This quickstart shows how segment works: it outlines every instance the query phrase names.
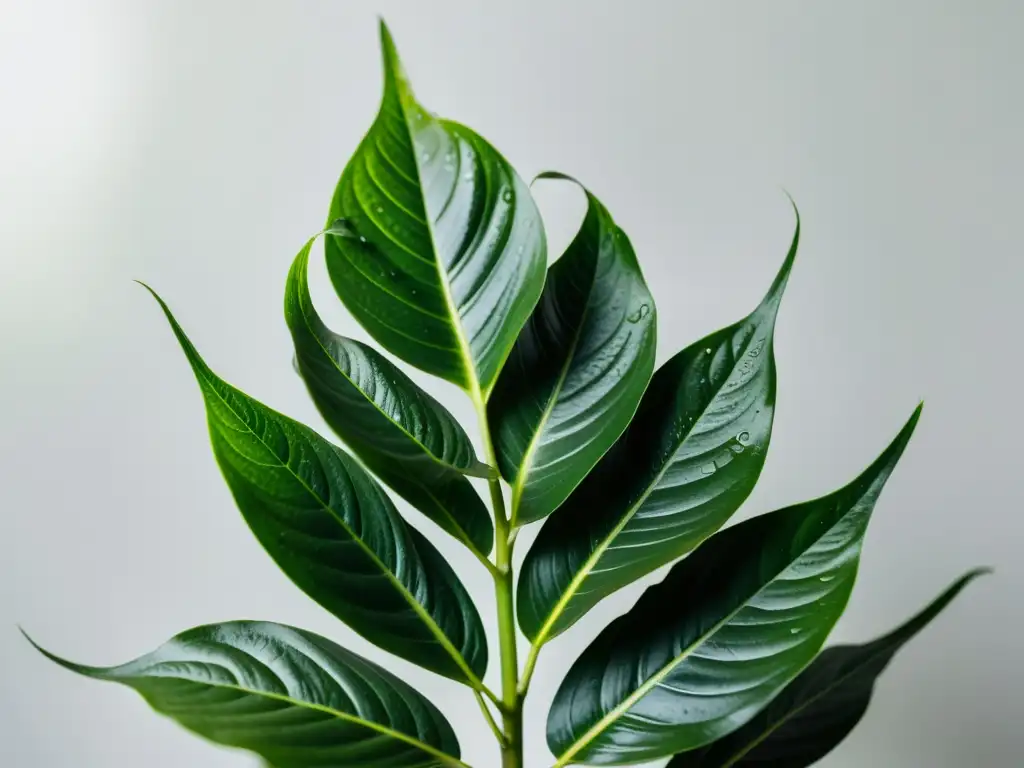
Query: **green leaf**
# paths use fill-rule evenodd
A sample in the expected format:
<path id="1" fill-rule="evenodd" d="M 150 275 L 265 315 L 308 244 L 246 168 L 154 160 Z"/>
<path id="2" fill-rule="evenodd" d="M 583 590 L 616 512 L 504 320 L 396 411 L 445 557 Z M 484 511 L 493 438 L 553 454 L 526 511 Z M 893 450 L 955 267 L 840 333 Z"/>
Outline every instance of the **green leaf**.
<path id="1" fill-rule="evenodd" d="M 205 402 L 214 454 L 246 522 L 268 553 L 299 588 L 373 644 L 447 677 L 479 687 L 487 662 L 486 639 L 478 613 L 461 582 L 431 543 L 404 522 L 382 489 L 352 458 L 305 426 L 274 411 L 221 380 L 209 369 L 159 296 L 153 293 L 166 315 L 199 382 Z"/>
<path id="2" fill-rule="evenodd" d="M 942 611 L 967 584 L 988 570 L 978 569 L 967 574 L 952 585 L 919 614 L 891 633 L 868 644 L 839 646 L 827 649 L 752 720 L 743 727 L 703 749 L 676 755 L 667 768 L 751 768 L 767 766 L 774 768 L 805 768 L 819 761 L 844 739 L 858 723 L 868 707 L 876 681 L 896 653 Z"/>
<path id="3" fill-rule="evenodd" d="M 52 661 L 90 678 L 121 683 L 136 690 L 154 709 L 214 743 L 253 751 L 278 768 L 321 768 L 328 765 L 344 765 L 353 768 L 427 768 L 462 765 L 457 737 L 443 715 L 423 696 L 384 669 L 318 635 L 283 625 L 263 622 L 239 621 L 199 627 L 182 633 L 152 653 L 120 666 L 99 669 L 66 661 L 30 642 Z"/>
<path id="4" fill-rule="evenodd" d="M 542 290 L 546 260 L 545 238 L 540 216 L 525 184 L 497 151 L 469 128 L 435 117 L 416 101 L 387 28 L 381 23 L 385 89 L 377 118 L 343 173 L 331 205 L 329 221 L 346 219 L 352 234 L 328 237 L 325 246 L 328 268 L 337 293 L 355 317 L 382 346 L 405 361 L 463 387 L 482 404 Z"/>
<path id="5" fill-rule="evenodd" d="M 656 333 L 654 305 L 629 240 L 598 199 L 585 189 L 589 207 L 581 228 L 563 256 L 550 268 L 542 297 L 518 340 L 489 401 L 488 414 L 502 474 L 512 487 L 512 525 L 521 525 L 544 518 L 558 507 L 626 428 L 651 377 L 654 365 Z M 570 179 L 562 174 L 548 173 L 538 177 Z"/>
<path id="6" fill-rule="evenodd" d="M 518 612 L 521 629 L 536 644 L 543 644 L 569 627 L 607 595 L 692 550 L 727 521 L 752 491 L 763 466 L 772 428 L 776 387 L 773 333 L 777 311 L 796 254 L 799 237 L 799 218 L 788 256 L 766 297 L 750 316 L 697 342 L 670 359 L 655 373 L 627 430 L 566 501 L 545 523 L 524 562 L 519 583 Z"/>
<path id="7" fill-rule="evenodd" d="M 548 717 L 548 744 L 559 759 L 557 764 L 631 765 L 698 748 L 743 726 L 813 659 L 846 606 L 855 579 L 863 538 L 877 498 L 911 436 L 920 414 L 920 406 L 887 450 L 854 482 L 829 496 L 748 520 L 719 533 L 672 569 L 664 581 L 648 589 L 630 612 L 611 623 L 575 662 L 556 695 Z"/>
<path id="8" fill-rule="evenodd" d="M 494 472 L 477 458 L 469 437 L 451 414 L 394 365 L 369 346 L 333 333 L 322 321 L 311 302 L 307 273 L 311 239 L 297 255 L 288 277 L 284 312 L 295 344 L 297 366 L 314 401 L 327 423 L 375 474 L 438 525 L 485 558 L 493 543 L 493 523 L 482 501 L 462 473 L 488 477 Z"/>

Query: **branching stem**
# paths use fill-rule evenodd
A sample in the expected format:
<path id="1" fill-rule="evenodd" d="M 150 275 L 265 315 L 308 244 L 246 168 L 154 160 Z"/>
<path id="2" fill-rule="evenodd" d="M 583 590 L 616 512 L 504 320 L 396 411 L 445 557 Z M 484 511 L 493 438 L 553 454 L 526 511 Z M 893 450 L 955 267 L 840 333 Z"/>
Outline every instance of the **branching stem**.
<path id="1" fill-rule="evenodd" d="M 495 558 L 493 575 L 495 587 L 502 680 L 501 712 L 503 722 L 502 737 L 499 741 L 502 754 L 502 768 L 523 768 L 522 697 L 519 690 L 519 676 L 516 629 L 514 611 L 514 569 L 512 559 L 516 531 L 512 529 L 506 513 L 500 478 L 495 477 L 488 480 L 495 527 Z M 487 419 L 486 407 L 481 396 L 474 396 L 474 401 L 479 421 L 486 460 L 492 466 L 498 466 Z"/>

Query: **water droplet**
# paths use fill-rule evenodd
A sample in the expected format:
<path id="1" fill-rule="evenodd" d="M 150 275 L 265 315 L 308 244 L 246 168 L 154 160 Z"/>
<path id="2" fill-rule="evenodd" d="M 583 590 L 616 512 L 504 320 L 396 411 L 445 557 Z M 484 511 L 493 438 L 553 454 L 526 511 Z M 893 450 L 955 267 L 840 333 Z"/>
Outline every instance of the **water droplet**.
<path id="1" fill-rule="evenodd" d="M 716 466 L 713 462 L 704 465 L 700 468 L 703 475 L 712 475 L 716 470 Z"/>
<path id="2" fill-rule="evenodd" d="M 468 182 L 473 180 L 474 176 L 472 172 L 471 171 L 467 171 L 463 176 L 464 181 Z"/>
<path id="3" fill-rule="evenodd" d="M 751 437 L 749 431 L 743 431 L 735 438 L 739 443 L 744 446 L 749 445 Z"/>
<path id="4" fill-rule="evenodd" d="M 360 235 L 358 239 L 359 239 L 359 242 L 364 243 L 368 242 L 365 236 Z"/>
<path id="5" fill-rule="evenodd" d="M 376 206 L 376 209 L 375 209 L 377 213 L 383 213 L 384 210 L 382 206 Z"/>
<path id="6" fill-rule="evenodd" d="M 700 384 L 705 384 L 707 380 L 706 379 L 705 377 L 701 377 L 700 382 Z"/>
<path id="7" fill-rule="evenodd" d="M 708 346 L 705 350 L 706 355 L 707 354 L 711 354 L 712 353 L 712 349 L 709 347 Z"/>
<path id="8" fill-rule="evenodd" d="M 511 203 L 513 199 L 513 194 L 511 189 L 506 188 L 502 193 L 502 197 L 503 201 L 507 203 Z"/>
<path id="9" fill-rule="evenodd" d="M 819 577 L 819 581 L 826 583 L 831 582 L 836 577 L 833 575 L 823 575 Z"/>
<path id="10" fill-rule="evenodd" d="M 421 155 L 421 159 L 424 163 L 429 161 L 431 158 L 431 156 L 429 152 L 423 152 Z"/>
<path id="11" fill-rule="evenodd" d="M 800 628 L 795 627 L 790 629 L 790 635 L 794 635 L 798 634 L 801 630 Z"/>
<path id="12" fill-rule="evenodd" d="M 301 374 L 301 371 L 298 360 L 297 355 L 293 355 L 292 360 L 292 365 L 293 369 L 296 373 Z"/>

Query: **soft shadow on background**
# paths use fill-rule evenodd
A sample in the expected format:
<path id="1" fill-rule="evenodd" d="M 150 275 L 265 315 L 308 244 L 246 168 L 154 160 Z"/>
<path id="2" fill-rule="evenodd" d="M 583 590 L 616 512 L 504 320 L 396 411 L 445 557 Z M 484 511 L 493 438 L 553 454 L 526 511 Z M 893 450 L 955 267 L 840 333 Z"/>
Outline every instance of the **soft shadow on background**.
<path id="1" fill-rule="evenodd" d="M 749 515 L 822 494 L 847 482 L 882 449 L 921 397 L 927 400 L 923 422 L 876 510 L 851 607 L 833 639 L 864 641 L 904 620 L 971 565 L 996 566 L 893 663 L 861 728 L 822 765 L 1010 768 L 1021 764 L 1024 670 L 1019 662 L 1024 533 L 1021 461 L 1022 106 L 1024 7 L 1017 1 L 862 0 L 856 3 L 520 2 L 0 2 L 0 709 L 0 763 L 21 768 L 238 767 L 251 765 L 248 756 L 211 747 L 153 714 L 128 690 L 76 678 L 35 655 L 15 630 L 19 622 L 55 651 L 92 664 L 122 662 L 197 624 L 237 618 L 273 619 L 327 634 L 391 667 L 431 696 L 460 729 L 467 762 L 493 766 L 497 755 L 468 690 L 374 650 L 292 587 L 260 549 L 236 511 L 210 454 L 200 393 L 160 314 L 131 278 L 143 278 L 163 294 L 215 370 L 263 402 L 324 429 L 291 366 L 290 341 L 281 314 L 284 278 L 296 249 L 322 225 L 336 178 L 375 113 L 380 88 L 375 16 L 388 18 L 422 102 L 486 135 L 528 178 L 549 167 L 575 174 L 601 197 L 636 246 L 659 308 L 659 360 L 754 307 L 782 259 L 794 224 L 782 187 L 800 204 L 806 233 L 778 324 L 779 399 L 773 444 L 761 483 L 740 514 Z M 542 736 L 546 707 L 569 663 L 596 632 L 640 594 L 641 584 L 622 592 L 545 650 L 528 704 L 528 765 L 551 764 Z M 574 191 L 549 183 L 537 189 L 556 255 L 582 214 Z M 447 538 L 434 538 L 467 579 L 493 634 L 491 593 L 478 565 Z M 315 299 L 336 331 L 366 338 L 331 296 L 321 264 L 313 273 Z M 469 402 L 440 381 L 415 377 L 471 425 Z"/>

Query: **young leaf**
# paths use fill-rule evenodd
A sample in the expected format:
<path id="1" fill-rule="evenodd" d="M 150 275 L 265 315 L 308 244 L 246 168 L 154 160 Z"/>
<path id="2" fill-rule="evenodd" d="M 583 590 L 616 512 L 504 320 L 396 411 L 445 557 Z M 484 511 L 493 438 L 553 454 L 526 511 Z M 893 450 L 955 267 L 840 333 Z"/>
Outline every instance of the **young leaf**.
<path id="1" fill-rule="evenodd" d="M 700 747 L 746 724 L 815 656 L 846 605 L 855 579 L 862 541 L 875 501 L 906 445 L 919 418 L 920 406 L 887 450 L 853 483 L 823 498 L 754 518 L 719 533 L 672 569 L 664 581 L 648 589 L 630 612 L 611 623 L 575 662 L 555 697 L 548 717 L 548 742 L 561 767 L 570 763 L 629 765 Z"/>
<path id="2" fill-rule="evenodd" d="M 101 668 L 80 665 L 62 659 L 35 645 L 45 656 L 72 671 L 96 679 L 121 683 L 138 691 L 155 710 L 170 717 L 189 730 L 219 744 L 249 750 L 265 758 L 269 764 L 290 768 L 320 768 L 326 765 L 344 765 L 353 768 L 436 768 L 461 765 L 459 744 L 451 725 L 427 699 L 386 670 L 316 634 L 281 625 L 263 622 L 239 621 L 199 627 L 180 634 L 150 654 L 121 666 Z"/>
<path id="3" fill-rule="evenodd" d="M 796 254 L 799 237 L 799 218 L 788 255 L 764 301 L 748 317 L 695 343 L 672 358 L 655 373 L 627 430 L 566 501 L 545 523 L 522 566 L 517 603 L 520 627 L 535 644 L 542 644 L 569 627 L 598 602 L 623 586 L 687 553 L 724 524 L 751 492 L 763 467 L 772 427 L 776 385 L 773 333 L 777 311 Z"/>
<path id="4" fill-rule="evenodd" d="M 362 343 L 333 333 L 322 321 L 312 303 L 306 279 L 311 239 L 298 254 L 288 276 L 285 301 L 285 316 L 294 341 L 297 366 L 322 417 L 371 470 L 410 503 L 484 558 L 489 553 L 493 542 L 493 523 L 483 503 L 463 474 L 488 476 L 492 471 L 477 458 L 469 437 L 450 413 L 379 353 Z"/>
<path id="5" fill-rule="evenodd" d="M 868 707 L 876 681 L 896 653 L 942 611 L 970 581 L 988 571 L 979 568 L 963 576 L 919 614 L 891 633 L 870 643 L 856 646 L 846 645 L 827 649 L 752 720 L 740 729 L 700 750 L 679 754 L 670 762 L 668 768 L 756 768 L 770 765 L 774 768 L 805 768 L 819 761 L 844 739 L 858 723 Z"/>
<path id="6" fill-rule="evenodd" d="M 416 102 L 388 30 L 381 24 L 385 89 L 377 118 L 343 173 L 332 201 L 329 220 L 346 219 L 353 233 L 326 238 L 327 266 L 337 293 L 356 318 L 382 346 L 405 361 L 463 387 L 480 403 L 485 401 L 503 363 L 542 291 L 546 258 L 544 232 L 538 212 L 526 186 L 500 154 L 472 130 L 436 117 Z"/>
<path id="7" fill-rule="evenodd" d="M 214 454 L 244 518 L 267 552 L 298 587 L 368 640 L 401 657 L 453 679 L 479 687 L 487 662 L 486 640 L 480 618 L 466 590 L 442 556 L 421 534 L 406 525 L 382 489 L 354 460 L 312 430 L 268 408 L 220 379 L 209 369 L 161 299 L 155 294 L 199 382 L 205 402 Z"/>
<path id="8" fill-rule="evenodd" d="M 584 188 L 589 203 L 584 223 L 563 256 L 550 268 L 542 297 L 518 340 L 489 401 L 488 414 L 501 472 L 512 487 L 511 516 L 513 525 L 521 525 L 544 518 L 558 507 L 626 428 L 653 372 L 656 334 L 654 304 L 629 240 L 597 198 Z M 559 174 L 547 173 L 538 178 L 569 178 Z"/>

